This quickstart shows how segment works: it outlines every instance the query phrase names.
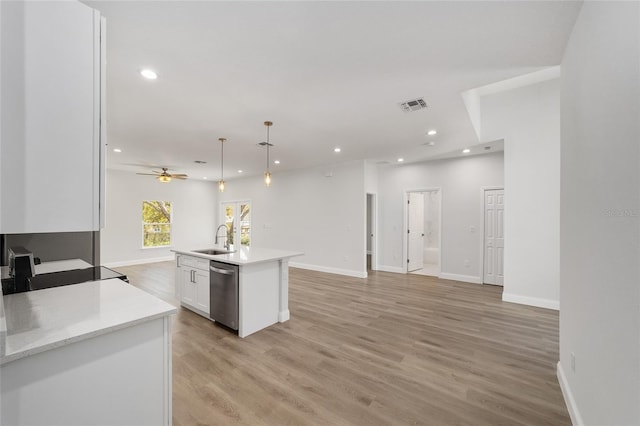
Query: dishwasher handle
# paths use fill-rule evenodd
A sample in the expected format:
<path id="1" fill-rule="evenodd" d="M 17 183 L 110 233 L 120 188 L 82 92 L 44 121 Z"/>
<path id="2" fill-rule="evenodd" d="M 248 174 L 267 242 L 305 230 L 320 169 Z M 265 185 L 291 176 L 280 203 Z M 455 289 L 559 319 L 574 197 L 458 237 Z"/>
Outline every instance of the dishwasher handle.
<path id="1" fill-rule="evenodd" d="M 214 272 L 226 275 L 231 275 L 235 273 L 235 271 L 233 270 L 227 270 L 218 268 L 211 266 L 210 265 L 210 270 Z"/>

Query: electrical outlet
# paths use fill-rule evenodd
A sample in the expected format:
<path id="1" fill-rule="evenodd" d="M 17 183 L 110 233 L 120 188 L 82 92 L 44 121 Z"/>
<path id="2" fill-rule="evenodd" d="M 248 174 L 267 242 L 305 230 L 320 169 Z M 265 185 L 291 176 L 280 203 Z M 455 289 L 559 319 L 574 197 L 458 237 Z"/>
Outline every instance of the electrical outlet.
<path id="1" fill-rule="evenodd" d="M 571 352 L 571 368 L 574 373 L 575 373 L 575 353 L 573 352 Z"/>
<path id="2" fill-rule="evenodd" d="M 470 267 L 470 261 L 467 259 L 465 259 L 464 264 L 465 267 L 468 268 Z"/>
<path id="3" fill-rule="evenodd" d="M 345 262 L 349 261 L 349 256 L 346 256 L 346 254 L 343 258 L 343 259 Z"/>

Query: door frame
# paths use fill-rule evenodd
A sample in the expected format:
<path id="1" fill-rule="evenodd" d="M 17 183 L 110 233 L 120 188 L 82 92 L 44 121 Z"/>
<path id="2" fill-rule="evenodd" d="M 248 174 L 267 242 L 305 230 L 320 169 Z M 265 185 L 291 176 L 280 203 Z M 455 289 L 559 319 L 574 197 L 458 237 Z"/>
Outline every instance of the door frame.
<path id="1" fill-rule="evenodd" d="M 401 267 L 405 274 L 409 274 L 408 267 L 408 219 L 408 207 L 409 193 L 416 192 L 422 193 L 427 192 L 433 192 L 438 191 L 440 195 L 438 206 L 440 214 L 438 222 L 439 242 L 438 250 L 439 248 L 438 260 L 440 272 L 438 274 L 438 278 L 442 273 L 442 242 L 443 238 L 442 231 L 442 219 L 443 215 L 442 208 L 443 192 L 441 187 L 424 187 L 426 188 L 410 189 L 405 189 L 403 197 L 403 228 L 402 261 L 403 265 Z"/>
<path id="2" fill-rule="evenodd" d="M 368 196 L 371 196 L 372 200 L 371 207 L 371 232 L 373 236 L 371 240 L 371 271 L 378 271 L 378 200 L 377 193 L 373 192 L 365 192 L 365 245 L 364 243 L 365 250 L 365 263 L 364 268 L 365 274 L 367 273 L 366 262 L 366 257 L 368 254 L 366 249 L 367 245 L 367 238 L 369 237 L 367 233 L 366 225 L 369 220 L 367 208 Z"/>
<path id="3" fill-rule="evenodd" d="M 237 200 L 229 200 L 219 201 L 220 205 L 219 206 L 218 226 L 216 224 L 215 231 L 220 225 L 225 224 L 225 211 L 224 204 L 234 204 L 238 207 L 244 203 L 250 205 L 251 222 L 250 235 L 250 246 L 253 241 L 253 205 L 250 199 L 239 199 Z M 238 237 L 239 242 L 240 232 L 239 221 L 236 227 L 237 231 L 237 235 L 234 234 L 234 242 L 236 236 Z M 238 221 L 239 219 L 239 211 L 238 213 Z"/>
<path id="4" fill-rule="evenodd" d="M 482 186 L 480 189 L 481 204 L 480 202 L 481 214 L 480 213 L 481 221 L 480 244 L 480 254 L 479 259 L 481 259 L 480 278 L 480 284 L 485 285 L 484 280 L 485 260 L 485 240 L 484 242 L 485 234 L 485 215 L 486 211 L 485 206 L 485 192 L 493 190 L 505 190 L 504 186 Z M 506 197 L 505 199 L 505 209 L 506 207 Z M 492 284 L 485 284 L 490 285 Z"/>

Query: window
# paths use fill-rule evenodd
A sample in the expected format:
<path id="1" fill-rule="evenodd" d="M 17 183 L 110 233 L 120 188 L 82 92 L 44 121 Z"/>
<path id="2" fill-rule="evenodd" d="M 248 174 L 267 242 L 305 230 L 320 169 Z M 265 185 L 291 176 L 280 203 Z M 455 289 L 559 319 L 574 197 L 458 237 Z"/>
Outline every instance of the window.
<path id="1" fill-rule="evenodd" d="M 167 247 L 171 245 L 172 202 L 168 201 L 143 201 L 142 206 L 143 248 L 160 247 Z"/>

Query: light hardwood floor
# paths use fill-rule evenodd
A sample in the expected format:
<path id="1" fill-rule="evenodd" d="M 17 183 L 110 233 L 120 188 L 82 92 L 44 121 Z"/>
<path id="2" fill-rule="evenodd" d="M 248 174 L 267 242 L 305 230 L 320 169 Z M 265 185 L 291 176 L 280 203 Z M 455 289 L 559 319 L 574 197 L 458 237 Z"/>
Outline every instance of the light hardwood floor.
<path id="1" fill-rule="evenodd" d="M 242 340 L 201 317 L 181 307 L 173 326 L 173 413 L 174 425 L 395 425 L 413 424 L 436 425 L 569 425 L 570 421 L 555 374 L 558 357 L 558 314 L 554 311 L 501 302 L 502 288 L 441 280 L 425 276 L 372 272 L 367 280 L 290 268 L 290 321 L 272 326 Z M 173 303 L 174 265 L 171 261 L 116 269 L 128 275 L 132 284 Z"/>

